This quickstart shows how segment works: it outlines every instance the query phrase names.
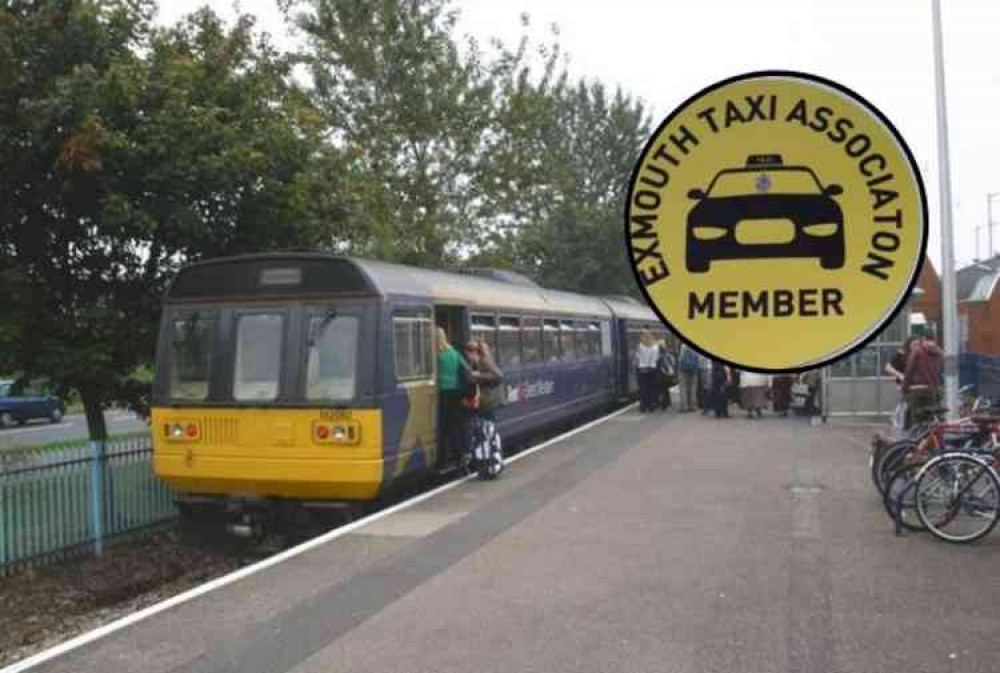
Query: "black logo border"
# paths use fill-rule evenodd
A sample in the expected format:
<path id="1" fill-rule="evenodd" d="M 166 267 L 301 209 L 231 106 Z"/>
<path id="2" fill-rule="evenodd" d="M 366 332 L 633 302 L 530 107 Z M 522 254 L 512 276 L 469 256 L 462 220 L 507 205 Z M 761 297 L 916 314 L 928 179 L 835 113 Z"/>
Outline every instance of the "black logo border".
<path id="1" fill-rule="evenodd" d="M 876 339 L 884 329 L 903 309 L 919 279 L 925 261 L 929 235 L 929 213 L 927 196 L 922 175 L 911 149 L 893 123 L 873 104 L 864 97 L 846 86 L 834 81 L 814 74 L 791 70 L 759 70 L 736 75 L 707 86 L 683 101 L 659 124 L 641 151 L 630 178 L 624 212 L 625 252 L 638 286 L 648 306 L 666 327 L 684 343 L 702 355 L 743 371 L 767 374 L 796 374 L 828 366 L 859 351 Z M 632 195 L 644 161 L 663 130 L 696 100 L 716 90 L 734 83 L 764 77 L 804 80 L 831 88 L 854 100 L 876 116 L 890 132 L 902 150 L 916 179 L 922 212 L 922 238 L 918 260 L 906 290 L 897 301 L 896 305 L 870 332 L 843 351 L 829 358 L 795 368 L 775 369 L 749 366 L 731 361 L 711 353 L 688 338 L 668 320 L 647 291 L 632 255 L 630 221 Z"/>

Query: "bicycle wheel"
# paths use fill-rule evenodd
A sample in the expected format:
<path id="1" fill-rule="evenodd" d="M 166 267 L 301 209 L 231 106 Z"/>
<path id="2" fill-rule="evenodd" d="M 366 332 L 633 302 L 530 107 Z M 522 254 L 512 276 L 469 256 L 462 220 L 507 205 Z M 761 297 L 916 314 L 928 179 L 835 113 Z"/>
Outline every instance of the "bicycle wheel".
<path id="1" fill-rule="evenodd" d="M 967 454 L 945 454 L 928 462 L 917 477 L 916 490 L 917 514 L 922 524 L 938 538 L 952 543 L 969 543 L 984 537 L 995 527 L 1000 513 L 1000 483 L 994 470 L 983 460 Z"/>
<path id="2" fill-rule="evenodd" d="M 875 482 L 881 496 L 885 496 L 887 482 L 890 476 L 904 464 L 909 456 L 916 450 L 917 444 L 909 441 L 897 442 L 892 448 L 891 448 L 884 453 L 881 459 L 876 465 Z"/>
<path id="3" fill-rule="evenodd" d="M 908 465 L 904 464 L 893 472 L 886 482 L 886 488 L 883 503 L 888 514 L 894 521 L 898 519 L 901 526 L 907 530 L 920 531 L 926 529 L 916 512 L 916 478 L 923 466 L 918 464 Z"/>

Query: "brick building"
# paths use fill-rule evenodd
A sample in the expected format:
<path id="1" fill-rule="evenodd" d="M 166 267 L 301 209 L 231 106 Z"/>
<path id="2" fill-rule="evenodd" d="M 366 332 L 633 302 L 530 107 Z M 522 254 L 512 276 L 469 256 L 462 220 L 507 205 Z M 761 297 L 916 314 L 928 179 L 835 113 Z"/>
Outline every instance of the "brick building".
<path id="1" fill-rule="evenodd" d="M 968 265 L 956 271 L 959 321 L 960 351 L 983 355 L 1000 356 L 1000 281 L 1000 254 L 990 259 Z M 941 327 L 941 286 L 939 276 L 931 261 L 926 259 L 917 286 L 924 290 L 924 295 L 913 302 L 914 311 L 923 313 L 939 335 L 943 334 Z"/>

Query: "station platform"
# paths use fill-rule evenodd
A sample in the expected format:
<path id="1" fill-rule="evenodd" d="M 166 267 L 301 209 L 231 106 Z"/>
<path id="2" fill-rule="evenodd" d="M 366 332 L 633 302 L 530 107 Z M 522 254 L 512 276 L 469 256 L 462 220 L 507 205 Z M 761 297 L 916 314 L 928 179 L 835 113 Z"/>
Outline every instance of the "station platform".
<path id="1" fill-rule="evenodd" d="M 1000 559 L 1000 541 L 988 539 L 974 547 L 952 547 L 919 535 L 896 537 L 870 486 L 866 459 L 871 427 L 811 426 L 806 418 L 718 419 L 674 412 L 640 414 L 633 408 L 512 463 L 497 482 L 466 481 L 294 555 L 29 669 L 41 672 L 245 673 L 418 672 L 666 672 L 995 671 L 1000 647 L 1000 587 L 991 580 Z"/>

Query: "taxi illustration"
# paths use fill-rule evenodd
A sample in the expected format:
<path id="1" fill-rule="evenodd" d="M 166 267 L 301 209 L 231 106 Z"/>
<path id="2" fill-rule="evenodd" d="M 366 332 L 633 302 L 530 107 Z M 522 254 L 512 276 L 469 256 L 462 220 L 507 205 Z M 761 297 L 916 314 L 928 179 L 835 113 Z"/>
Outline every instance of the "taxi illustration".
<path id="1" fill-rule="evenodd" d="M 698 202 L 689 213 L 687 223 L 686 265 L 690 273 L 706 273 L 714 260 L 801 258 L 817 258 L 823 269 L 842 269 L 845 259 L 845 247 L 842 210 L 833 198 L 842 193 L 842 188 L 834 183 L 823 187 L 812 170 L 804 166 L 784 166 L 781 155 L 750 155 L 744 168 L 724 169 L 717 174 L 706 191 L 691 189 L 687 195 Z"/>

